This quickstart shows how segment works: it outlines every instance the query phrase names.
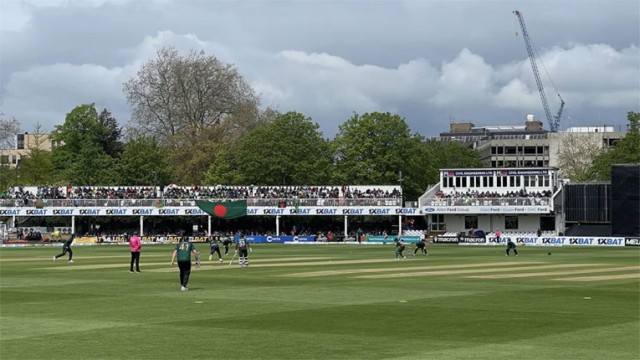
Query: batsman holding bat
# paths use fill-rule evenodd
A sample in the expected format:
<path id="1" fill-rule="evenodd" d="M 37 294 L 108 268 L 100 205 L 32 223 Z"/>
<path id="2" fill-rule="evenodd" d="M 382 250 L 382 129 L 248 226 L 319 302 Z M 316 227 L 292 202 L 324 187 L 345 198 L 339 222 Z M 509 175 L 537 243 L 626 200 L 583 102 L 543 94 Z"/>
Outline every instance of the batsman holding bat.
<path id="1" fill-rule="evenodd" d="M 249 267 L 249 260 L 248 255 L 252 250 L 249 242 L 245 238 L 244 236 L 241 236 L 236 244 L 236 248 L 235 252 L 236 252 L 238 256 L 239 265 L 242 269 L 242 267 Z"/>

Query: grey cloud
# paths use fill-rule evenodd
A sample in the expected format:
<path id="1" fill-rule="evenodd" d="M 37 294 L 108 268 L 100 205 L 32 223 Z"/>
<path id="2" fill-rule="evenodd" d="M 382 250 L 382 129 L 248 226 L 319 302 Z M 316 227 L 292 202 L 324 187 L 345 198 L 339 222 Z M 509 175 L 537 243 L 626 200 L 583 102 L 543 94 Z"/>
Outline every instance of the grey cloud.
<path id="1" fill-rule="evenodd" d="M 615 7 L 604 1 L 565 1 L 552 3 L 533 1 L 504 2 L 484 1 L 312 1 L 159 1 L 95 0 L 81 6 L 77 1 L 53 0 L 47 7 L 33 6 L 27 9 L 28 21 L 23 28 L 2 25 L 0 63 L 3 113 L 21 119 L 27 128 L 36 121 L 58 124 L 73 107 L 88 101 L 110 109 L 122 124 L 129 119 L 129 110 L 122 92 L 121 82 L 134 75 L 140 65 L 154 57 L 159 46 L 172 45 L 181 50 L 200 49 L 236 66 L 262 97 L 264 106 L 275 106 L 281 111 L 298 110 L 319 122 L 326 136 L 333 136 L 339 124 L 355 112 L 390 111 L 405 117 L 413 130 L 430 136 L 447 130 L 449 120 L 469 120 L 479 124 L 520 123 L 527 113 L 542 114 L 541 104 L 521 35 L 512 9 L 519 8 L 524 12 L 529 32 L 552 79 L 567 102 L 566 113 L 572 117 L 563 124 L 626 124 L 626 111 L 637 111 L 640 96 L 639 73 L 640 4 L 636 1 L 617 1 Z M 553 86 L 542 72 L 552 111 L 558 108 Z"/>

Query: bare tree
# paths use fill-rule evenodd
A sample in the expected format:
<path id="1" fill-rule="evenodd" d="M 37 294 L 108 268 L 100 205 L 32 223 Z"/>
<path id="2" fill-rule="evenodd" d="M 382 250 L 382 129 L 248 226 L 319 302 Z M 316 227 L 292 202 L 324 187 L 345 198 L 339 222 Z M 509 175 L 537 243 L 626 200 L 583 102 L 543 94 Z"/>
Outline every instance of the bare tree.
<path id="1" fill-rule="evenodd" d="M 16 144 L 15 143 L 15 136 L 20 132 L 21 126 L 20 122 L 17 119 L 13 118 L 10 120 L 5 118 L 3 113 L 0 113 L 0 149 L 14 149 Z"/>
<path id="2" fill-rule="evenodd" d="M 233 65 L 221 62 L 216 57 L 207 55 L 202 51 L 192 51 L 186 56 L 181 56 L 175 48 L 161 48 L 157 53 L 157 58 L 144 64 L 135 77 L 124 83 L 124 91 L 128 101 L 132 108 L 132 117 L 131 130 L 155 136 L 161 140 L 175 140 L 176 145 L 183 141 L 189 141 L 197 133 L 212 126 L 221 124 L 230 116 L 249 106 L 254 108 L 258 107 L 258 99 L 253 90 L 239 73 Z"/>
<path id="3" fill-rule="evenodd" d="M 589 180 L 589 172 L 594 160 L 602 151 L 602 135 L 599 133 L 571 133 L 565 134 L 558 148 L 558 168 L 570 179 L 576 181 L 584 181 Z"/>

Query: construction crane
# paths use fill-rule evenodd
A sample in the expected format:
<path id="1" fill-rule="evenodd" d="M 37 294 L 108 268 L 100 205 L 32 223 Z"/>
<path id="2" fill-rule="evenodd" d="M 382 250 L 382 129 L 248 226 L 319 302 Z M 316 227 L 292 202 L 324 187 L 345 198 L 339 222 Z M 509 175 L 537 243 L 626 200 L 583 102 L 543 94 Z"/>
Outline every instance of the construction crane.
<path id="1" fill-rule="evenodd" d="M 557 132 L 559 128 L 562 114 L 565 103 L 559 93 L 557 93 L 560 100 L 560 107 L 555 117 L 552 117 L 547 100 L 543 85 L 539 75 L 535 53 L 528 34 L 522 13 L 516 9 L 513 12 L 517 16 L 520 25 L 531 65 L 544 109 L 548 124 L 551 132 Z"/>

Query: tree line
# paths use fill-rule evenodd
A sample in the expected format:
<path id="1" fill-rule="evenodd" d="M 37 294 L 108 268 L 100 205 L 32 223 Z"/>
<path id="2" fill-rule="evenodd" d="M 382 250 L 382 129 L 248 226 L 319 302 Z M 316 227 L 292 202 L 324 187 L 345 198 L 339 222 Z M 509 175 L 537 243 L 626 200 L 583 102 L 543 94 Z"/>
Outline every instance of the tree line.
<path id="1" fill-rule="evenodd" d="M 334 139 L 325 138 L 316 122 L 304 114 L 294 111 L 282 113 L 272 108 L 261 109 L 259 97 L 234 66 L 202 52 L 192 51 L 185 55 L 170 47 L 159 49 L 156 58 L 142 65 L 138 73 L 123 84 L 123 91 L 131 108 L 132 117 L 123 128 L 107 109 L 97 110 L 94 104 L 82 104 L 69 111 L 61 125 L 57 125 L 48 135 L 54 147 L 51 152 L 32 147 L 16 169 L 0 167 L 0 184 L 3 189 L 16 185 L 87 185 L 110 186 L 163 185 L 174 183 L 180 185 L 395 185 L 401 185 L 407 200 L 417 199 L 429 186 L 439 182 L 439 168 L 470 168 L 482 166 L 479 153 L 455 142 L 441 142 L 412 132 L 402 116 L 385 112 L 355 113 L 340 125 Z M 629 151 L 638 145 L 638 114 L 629 112 L 630 132 L 613 150 L 597 154 L 589 174 L 595 178 L 607 177 L 607 168 L 621 159 L 638 162 L 638 152 Z M 1 119 L 0 124 L 0 142 L 16 133 L 20 123 Z M 36 143 L 41 132 L 38 126 L 35 133 Z"/>

